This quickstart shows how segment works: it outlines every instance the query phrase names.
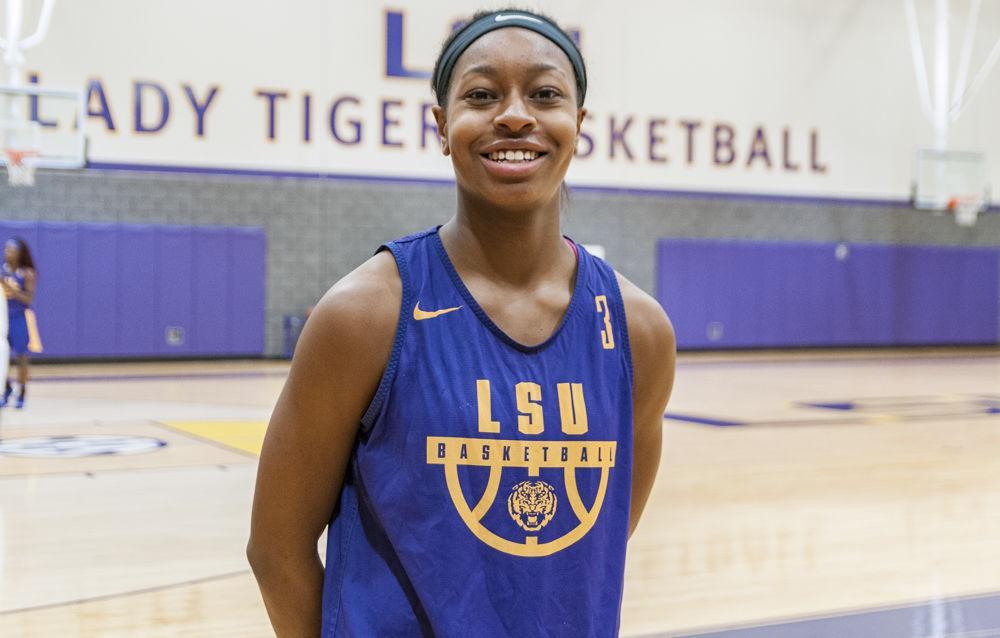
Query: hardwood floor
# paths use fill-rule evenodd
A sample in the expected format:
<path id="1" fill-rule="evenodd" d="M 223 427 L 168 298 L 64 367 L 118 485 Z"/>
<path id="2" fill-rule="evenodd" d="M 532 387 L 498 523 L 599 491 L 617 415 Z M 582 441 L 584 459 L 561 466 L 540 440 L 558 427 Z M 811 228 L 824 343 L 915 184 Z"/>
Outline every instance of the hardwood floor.
<path id="1" fill-rule="evenodd" d="M 951 596 L 1000 591 L 1000 353 L 995 350 L 940 350 L 881 353 L 767 353 L 683 355 L 666 421 L 662 467 L 641 525 L 630 542 L 622 616 L 623 636 L 679 635 L 699 630 L 850 611 Z M 2 411 L 0 454 L 0 635 L 29 638 L 56 636 L 272 636 L 244 555 L 255 466 L 255 450 L 288 366 L 278 362 L 36 366 L 27 409 Z"/>

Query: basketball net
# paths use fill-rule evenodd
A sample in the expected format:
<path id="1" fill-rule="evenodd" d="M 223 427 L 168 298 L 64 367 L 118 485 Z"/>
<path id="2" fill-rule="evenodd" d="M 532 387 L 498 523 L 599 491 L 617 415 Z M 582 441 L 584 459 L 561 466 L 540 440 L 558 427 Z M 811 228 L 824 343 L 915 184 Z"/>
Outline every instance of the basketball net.
<path id="1" fill-rule="evenodd" d="M 981 200 L 974 197 L 954 197 L 949 200 L 947 207 L 948 212 L 953 215 L 957 225 L 965 227 L 971 227 L 975 225 L 979 214 L 983 207 Z"/>
<path id="2" fill-rule="evenodd" d="M 35 182 L 35 166 L 32 159 L 38 155 L 38 151 L 33 150 L 15 149 L 5 148 L 3 151 L 6 157 L 6 166 L 8 174 L 9 183 L 11 187 L 26 186 L 34 186 Z"/>

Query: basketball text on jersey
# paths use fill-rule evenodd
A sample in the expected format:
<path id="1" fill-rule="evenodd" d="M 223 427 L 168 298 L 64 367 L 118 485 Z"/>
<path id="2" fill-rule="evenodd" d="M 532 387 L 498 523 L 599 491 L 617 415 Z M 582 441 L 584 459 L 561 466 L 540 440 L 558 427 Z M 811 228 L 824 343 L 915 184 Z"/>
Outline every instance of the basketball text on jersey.
<path id="1" fill-rule="evenodd" d="M 606 494 L 608 476 L 615 463 L 616 441 L 479 438 L 427 436 L 427 464 L 442 465 L 449 495 L 461 519 L 475 536 L 494 549 L 517 556 L 532 557 L 546 556 L 566 548 L 585 536 L 597 520 Z M 563 471 L 564 488 L 572 510 L 565 515 L 575 515 L 579 524 L 558 538 L 542 543 L 536 533 L 554 517 L 557 504 L 556 492 L 550 484 L 537 479 L 540 468 L 557 468 Z M 566 435 L 584 436 L 589 429 L 583 383 L 557 383 L 556 388 L 559 404 L 561 432 Z M 542 389 L 538 383 L 523 381 L 513 387 L 517 408 L 516 427 L 521 434 L 543 436 L 545 428 L 541 401 Z M 512 521 L 507 530 L 490 530 L 481 521 L 495 502 L 504 469 L 523 471 L 535 480 L 523 481 L 514 486 L 508 499 L 508 508 Z M 474 507 L 469 507 L 460 484 L 459 467 L 476 466 L 490 468 L 485 491 Z M 479 378 L 476 382 L 480 433 L 501 433 L 502 425 L 492 414 L 491 381 Z M 601 477 L 596 497 L 590 508 L 585 505 L 577 488 L 576 473 L 579 469 L 601 471 Z"/>

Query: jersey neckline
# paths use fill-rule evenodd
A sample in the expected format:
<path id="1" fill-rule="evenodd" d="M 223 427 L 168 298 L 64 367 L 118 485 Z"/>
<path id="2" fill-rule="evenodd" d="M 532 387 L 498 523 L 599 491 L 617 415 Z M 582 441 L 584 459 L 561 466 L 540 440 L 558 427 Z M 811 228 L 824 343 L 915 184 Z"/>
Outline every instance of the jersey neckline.
<path id="1" fill-rule="evenodd" d="M 563 236 L 576 251 L 576 277 L 570 301 L 559 324 L 549 337 L 542 342 L 532 346 L 523 344 L 509 336 L 494 322 L 479 304 L 462 280 L 444 246 L 439 234 L 440 225 L 432 231 L 434 245 L 445 268 L 455 287 L 483 325 L 502 341 L 514 349 L 526 353 L 535 353 L 543 350 L 556 341 L 563 331 L 579 305 L 584 283 L 585 259 L 583 252 L 572 239 Z"/>

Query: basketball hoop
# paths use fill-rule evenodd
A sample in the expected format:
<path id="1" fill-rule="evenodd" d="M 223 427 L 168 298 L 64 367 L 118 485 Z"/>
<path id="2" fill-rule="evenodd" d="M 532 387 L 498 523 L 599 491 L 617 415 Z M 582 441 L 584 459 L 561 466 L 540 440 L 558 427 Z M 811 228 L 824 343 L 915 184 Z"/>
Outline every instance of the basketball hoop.
<path id="1" fill-rule="evenodd" d="M 3 151 L 6 158 L 6 165 L 10 186 L 14 187 L 23 186 L 34 186 L 35 182 L 35 165 L 32 158 L 37 157 L 39 153 L 35 150 L 17 149 L 5 148 Z"/>
<path id="2" fill-rule="evenodd" d="M 963 197 L 953 197 L 949 199 L 947 206 L 948 213 L 953 215 L 957 225 L 965 227 L 971 227 L 975 225 L 977 221 L 979 213 L 984 209 L 983 201 L 979 198 L 972 196 L 967 196 Z"/>

